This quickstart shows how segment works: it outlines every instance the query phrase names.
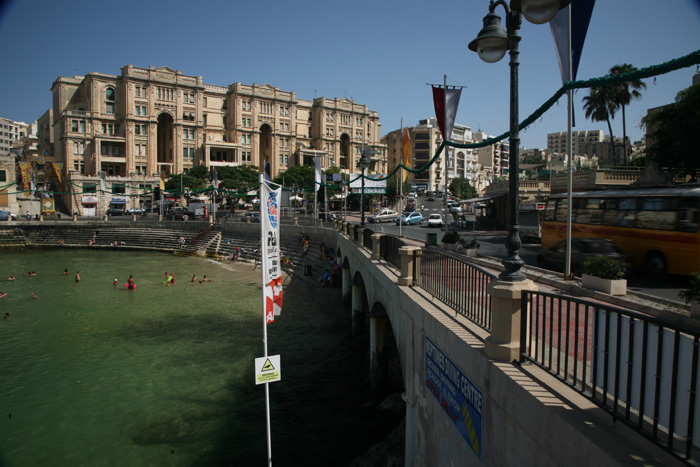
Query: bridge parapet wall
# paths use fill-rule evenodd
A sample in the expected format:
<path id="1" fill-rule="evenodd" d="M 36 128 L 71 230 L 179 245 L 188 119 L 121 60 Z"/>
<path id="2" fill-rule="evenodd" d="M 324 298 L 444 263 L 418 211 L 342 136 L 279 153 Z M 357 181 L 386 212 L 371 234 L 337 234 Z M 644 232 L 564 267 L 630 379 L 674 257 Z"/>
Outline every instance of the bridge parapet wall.
<path id="1" fill-rule="evenodd" d="M 445 465 L 535 465 L 539 466 L 614 465 L 629 465 L 631 459 L 638 459 L 641 465 L 683 465 L 680 461 L 621 424 L 616 425 L 608 414 L 545 371 L 533 365 L 518 365 L 506 362 L 496 362 L 487 356 L 484 345 L 491 334 L 436 300 L 419 288 L 399 286 L 396 270 L 384 262 L 372 260 L 370 250 L 361 247 L 350 238 L 337 234 L 337 246 L 348 260 L 352 276 L 358 273 L 362 276 L 370 309 L 379 301 L 387 312 L 398 350 L 407 404 L 406 465 L 424 466 Z M 472 407 L 464 404 L 453 410 L 455 400 L 467 401 L 467 396 Z M 468 426 L 475 428 L 473 438 L 466 434 Z M 460 375 L 459 385 L 450 380 Z M 441 384 L 432 383 L 436 375 Z M 480 409 L 477 413 L 469 412 L 476 407 Z"/>

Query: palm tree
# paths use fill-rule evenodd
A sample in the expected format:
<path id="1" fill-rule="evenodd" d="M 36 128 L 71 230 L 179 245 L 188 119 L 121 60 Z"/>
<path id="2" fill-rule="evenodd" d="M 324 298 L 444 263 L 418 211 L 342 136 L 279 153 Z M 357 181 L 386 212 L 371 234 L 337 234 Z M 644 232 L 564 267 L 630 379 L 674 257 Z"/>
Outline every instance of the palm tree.
<path id="1" fill-rule="evenodd" d="M 614 116 L 617 107 L 613 102 L 611 98 L 611 88 L 591 88 L 589 96 L 584 96 L 583 101 L 584 109 L 586 118 L 599 122 L 607 122 L 609 130 L 612 147 L 612 151 L 613 163 L 615 163 L 615 157 L 614 138 L 611 124 L 611 120 Z"/>
<path id="2" fill-rule="evenodd" d="M 611 89 L 611 97 L 613 102 L 617 108 L 621 108 L 622 112 L 623 132 L 624 160 L 626 164 L 628 155 L 626 141 L 626 125 L 625 106 L 629 104 L 633 99 L 640 99 L 642 94 L 638 91 L 646 88 L 646 84 L 640 80 L 632 80 L 616 86 Z M 610 70 L 609 75 L 616 75 L 633 72 L 639 70 L 631 64 L 625 63 L 613 66 Z"/>

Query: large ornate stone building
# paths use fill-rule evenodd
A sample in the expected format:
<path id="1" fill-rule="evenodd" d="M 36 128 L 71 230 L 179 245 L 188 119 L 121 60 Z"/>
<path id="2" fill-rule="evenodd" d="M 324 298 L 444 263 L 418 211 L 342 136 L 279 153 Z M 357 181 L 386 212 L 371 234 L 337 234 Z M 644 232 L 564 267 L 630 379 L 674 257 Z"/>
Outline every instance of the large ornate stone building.
<path id="1" fill-rule="evenodd" d="M 99 213 L 110 204 L 149 207 L 151 196 L 143 196 L 144 190 L 158 185 L 159 173 L 178 174 L 194 166 L 216 167 L 220 166 L 253 165 L 261 169 L 269 162 L 273 177 L 291 167 L 311 162 L 312 157 L 322 157 L 324 169 L 336 165 L 351 173 L 360 171 L 355 168 L 363 145 L 372 146 L 378 153 L 372 160 L 371 172 L 386 172 L 386 146 L 380 143 L 381 125 L 377 113 L 348 99 L 299 99 L 294 92 L 286 92 L 270 85 L 247 85 L 237 82 L 227 87 L 204 84 L 202 76 L 188 76 L 167 67 L 146 69 L 127 65 L 122 68 L 120 76 L 92 72 L 85 76 L 59 77 L 53 82 L 53 142 L 56 161 L 64 163 L 65 179 L 74 193 L 65 199 L 70 209 L 84 214 Z"/>

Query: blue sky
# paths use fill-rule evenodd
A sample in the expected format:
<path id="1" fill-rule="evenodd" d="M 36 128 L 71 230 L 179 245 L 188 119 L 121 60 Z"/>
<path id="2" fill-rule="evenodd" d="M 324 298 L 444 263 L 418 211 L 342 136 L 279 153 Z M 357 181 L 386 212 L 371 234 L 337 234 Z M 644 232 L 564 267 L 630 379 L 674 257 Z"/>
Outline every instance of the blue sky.
<path id="1" fill-rule="evenodd" d="M 466 47 L 482 27 L 482 18 L 488 11 L 488 0 L 434 1 L 358 0 L 354 2 L 323 2 L 314 0 L 253 2 L 219 1 L 121 1 L 116 3 L 81 0 L 16 0 L 0 4 L 0 34 L 2 70 L 0 77 L 0 116 L 31 123 L 51 106 L 51 84 L 57 77 L 96 72 L 119 74 L 123 65 L 170 67 L 191 75 L 202 75 L 205 83 L 225 86 L 234 82 L 268 84 L 296 93 L 301 99 L 348 97 L 379 113 L 383 135 L 401 126 L 413 126 L 421 119 L 434 116 L 431 90 L 425 83 L 442 84 L 445 73 L 449 85 L 465 85 L 456 121 L 497 136 L 509 129 L 509 76 L 507 56 L 495 65 L 483 62 Z M 700 0 L 597 0 L 579 67 L 578 80 L 602 76 L 615 64 L 630 63 L 640 68 L 677 58 L 700 48 Z M 523 22 L 520 47 L 520 120 L 534 111 L 562 85 L 550 27 Z M 627 108 L 627 132 L 634 141 L 643 135 L 638 122 L 648 109 L 672 102 L 677 92 L 689 86 L 697 68 L 693 67 L 648 80 L 642 99 Z M 523 147 L 546 148 L 546 133 L 566 130 L 566 103 L 565 98 L 520 135 Z M 574 95 L 578 130 L 601 129 L 608 133 L 605 123 L 585 121 L 581 105 L 586 89 Z M 613 132 L 622 134 L 621 115 L 613 121 Z"/>

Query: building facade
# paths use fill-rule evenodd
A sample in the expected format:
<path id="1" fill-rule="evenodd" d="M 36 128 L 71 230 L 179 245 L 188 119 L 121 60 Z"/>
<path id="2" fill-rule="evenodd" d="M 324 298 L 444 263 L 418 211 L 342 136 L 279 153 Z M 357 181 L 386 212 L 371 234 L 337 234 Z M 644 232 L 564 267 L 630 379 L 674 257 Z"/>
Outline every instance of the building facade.
<path id="1" fill-rule="evenodd" d="M 493 181 L 508 175 L 509 169 L 509 144 L 507 140 L 502 140 L 491 145 L 482 147 L 477 149 L 478 162 L 481 166 L 485 182 L 484 188 Z M 482 131 L 478 131 L 474 133 L 474 142 L 481 142 L 493 137 Z"/>
<path id="2" fill-rule="evenodd" d="M 590 131 L 572 131 L 572 153 L 582 155 L 586 153 L 585 149 L 594 143 L 601 143 L 604 139 L 604 133 L 600 130 L 592 130 Z M 557 133 L 549 133 L 547 136 L 547 151 L 549 154 L 556 153 L 568 154 L 568 132 L 559 132 Z"/>
<path id="3" fill-rule="evenodd" d="M 98 184 L 107 196 L 67 196 L 66 201 L 72 211 L 88 214 L 114 204 L 148 207 L 149 198 L 143 196 L 143 190 L 158 186 L 160 174 L 174 175 L 196 166 L 214 167 L 221 166 L 252 165 L 261 169 L 269 163 L 273 178 L 288 168 L 310 162 L 311 157 L 322 157 L 324 168 L 337 165 L 351 173 L 360 172 L 356 167 L 363 146 L 370 146 L 378 153 L 373 157 L 370 172 L 386 171 L 386 151 L 380 140 L 381 125 L 377 113 L 348 99 L 298 99 L 295 93 L 283 91 L 268 84 L 246 85 L 238 82 L 226 87 L 204 84 L 202 76 L 189 76 L 167 67 L 140 68 L 128 65 L 121 68 L 121 76 L 90 72 L 87 76 L 59 77 L 53 82 L 53 157 L 63 165 L 65 179 L 76 193 L 86 194 Z"/>
<path id="4" fill-rule="evenodd" d="M 418 125 L 407 128 L 410 140 L 410 148 L 409 165 L 410 169 L 415 170 L 425 167 L 433 157 L 442 141 L 442 137 L 435 119 L 420 120 Z M 423 188 L 429 191 L 442 190 L 444 184 L 445 162 L 444 151 L 439 162 L 431 164 L 429 168 L 418 173 L 409 172 L 406 178 L 407 182 L 414 186 Z M 401 128 L 389 133 L 382 138 L 382 142 L 386 144 L 389 164 L 388 172 L 393 171 L 402 161 L 402 145 L 403 138 Z"/>
<path id="5" fill-rule="evenodd" d="M 25 138 L 27 134 L 27 123 L 15 121 L 9 119 L 0 117 L 0 156 L 5 156 L 17 151 L 17 148 L 21 148 L 20 144 Z M 14 147 L 16 151 L 12 151 Z"/>

